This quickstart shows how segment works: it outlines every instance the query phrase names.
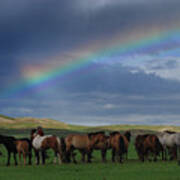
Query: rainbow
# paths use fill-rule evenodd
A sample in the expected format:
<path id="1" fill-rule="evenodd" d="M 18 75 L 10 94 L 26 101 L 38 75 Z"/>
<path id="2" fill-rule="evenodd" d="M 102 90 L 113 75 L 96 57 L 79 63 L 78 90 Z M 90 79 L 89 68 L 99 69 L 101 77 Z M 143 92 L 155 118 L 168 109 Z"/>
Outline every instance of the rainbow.
<path id="1" fill-rule="evenodd" d="M 0 97 L 8 97 L 14 94 L 23 92 L 30 88 L 32 88 L 36 86 L 50 81 L 58 77 L 62 77 L 70 73 L 78 70 L 88 66 L 95 61 L 98 62 L 104 61 L 115 55 L 123 56 L 125 54 L 131 53 L 143 49 L 147 49 L 156 45 L 160 45 L 166 43 L 171 39 L 180 39 L 180 32 L 178 27 L 173 30 L 165 31 L 159 31 L 155 29 L 152 29 L 147 32 L 137 30 L 135 35 L 134 33 L 130 34 L 128 38 L 122 38 L 122 33 L 117 33 L 109 40 L 105 40 L 101 39 L 96 41 L 92 41 L 89 46 L 89 44 L 82 47 L 78 47 L 75 51 L 79 52 L 72 60 L 64 59 L 65 63 L 58 66 L 51 66 L 43 68 L 37 68 L 37 70 L 33 70 L 34 68 L 32 67 L 26 71 L 26 68 L 24 71 L 24 77 L 13 85 L 7 88 L 0 92 Z M 55 58 L 57 59 L 61 59 L 61 54 Z M 82 55 L 84 51 L 88 51 L 86 54 Z"/>

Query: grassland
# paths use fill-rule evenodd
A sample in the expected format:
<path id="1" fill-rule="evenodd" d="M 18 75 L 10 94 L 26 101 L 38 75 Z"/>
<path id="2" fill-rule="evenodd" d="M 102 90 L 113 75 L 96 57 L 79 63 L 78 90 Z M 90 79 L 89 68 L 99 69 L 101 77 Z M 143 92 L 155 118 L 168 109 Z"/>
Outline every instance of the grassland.
<path id="1" fill-rule="evenodd" d="M 59 179 L 68 180 L 91 180 L 110 180 L 110 179 L 114 180 L 119 179 L 126 180 L 137 180 L 141 179 L 152 180 L 176 180 L 180 179 L 180 166 L 178 166 L 176 161 L 171 161 L 165 162 L 159 161 L 155 163 L 153 162 L 147 162 L 143 163 L 138 161 L 136 153 L 134 149 L 134 136 L 130 144 L 129 153 L 129 159 L 122 164 L 116 163 L 111 163 L 111 153 L 109 150 L 107 155 L 108 163 L 101 163 L 100 152 L 94 150 L 93 157 L 93 162 L 90 164 L 84 164 L 80 162 L 80 156 L 78 153 L 77 158 L 79 162 L 78 164 L 72 164 L 53 165 L 53 152 L 50 150 L 47 151 L 49 157 L 45 166 L 41 165 L 37 167 L 33 161 L 33 166 L 27 166 L 25 167 L 22 165 L 15 167 L 13 163 L 13 159 L 11 162 L 13 164 L 9 167 L 4 166 L 6 163 L 7 153 L 3 145 L 0 145 L 0 150 L 4 153 L 0 158 L 0 180 L 11 180 L 9 179 L 18 180 L 55 180 Z M 0 129 L 1 134 L 9 134 L 13 135 L 17 137 L 28 137 L 30 130 L 28 129 Z M 55 134 L 59 136 L 64 136 L 70 133 L 75 132 L 75 130 L 49 129 L 45 129 L 45 134 Z M 34 162 L 34 156 L 33 159 Z"/>

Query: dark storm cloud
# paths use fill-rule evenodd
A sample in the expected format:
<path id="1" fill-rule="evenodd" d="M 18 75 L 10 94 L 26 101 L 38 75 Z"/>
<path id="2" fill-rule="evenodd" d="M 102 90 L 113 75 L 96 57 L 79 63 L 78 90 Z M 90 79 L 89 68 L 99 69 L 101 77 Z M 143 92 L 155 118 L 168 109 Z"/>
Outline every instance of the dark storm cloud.
<path id="1" fill-rule="evenodd" d="M 3 1 L 0 3 L 2 10 L 0 14 L 0 26 L 1 24 L 0 34 L 1 44 L 0 49 L 0 53 L 11 53 L 15 52 L 20 53 L 29 52 L 43 53 L 45 49 L 49 51 L 63 50 L 64 49 L 69 48 L 93 38 L 110 36 L 117 31 L 128 31 L 132 28 L 136 28 L 138 26 L 149 26 L 158 24 L 161 28 L 169 21 L 174 21 L 179 18 L 180 15 L 178 5 L 178 1 L 164 2 L 163 7 L 160 1 L 149 3 L 130 3 L 122 4 L 124 3 L 109 4 L 98 9 L 97 10 L 93 9 L 91 11 L 83 12 L 81 8 L 81 1 L 76 0 L 74 1 L 55 1 L 57 0 L 49 1 L 26 1 L 18 0 L 15 2 Z M 89 6 L 92 6 L 90 2 L 89 0 Z"/>

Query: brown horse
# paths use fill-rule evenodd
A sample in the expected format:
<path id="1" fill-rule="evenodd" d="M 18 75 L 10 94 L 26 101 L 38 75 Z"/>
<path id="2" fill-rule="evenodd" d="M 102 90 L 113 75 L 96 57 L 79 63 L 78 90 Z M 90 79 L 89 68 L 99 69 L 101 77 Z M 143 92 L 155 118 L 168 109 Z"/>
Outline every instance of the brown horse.
<path id="1" fill-rule="evenodd" d="M 150 156 L 151 153 L 154 157 L 153 160 L 156 161 L 157 161 L 157 157 L 160 153 L 161 152 L 163 151 L 163 148 L 157 136 L 152 134 L 151 135 L 147 135 L 148 134 L 144 135 L 140 135 L 136 137 L 136 141 L 135 144 L 138 155 L 140 159 L 140 160 L 144 161 L 146 159 L 151 160 L 149 156 Z"/>
<path id="2" fill-rule="evenodd" d="M 22 139 L 17 139 L 15 142 L 17 151 L 19 155 L 19 159 L 21 162 L 21 154 L 23 154 L 24 165 L 26 165 L 26 159 L 28 155 L 29 159 L 29 165 L 31 165 L 32 151 L 32 145 L 30 140 L 26 138 Z"/>
<path id="3" fill-rule="evenodd" d="M 100 150 L 101 152 L 101 154 L 102 162 L 106 162 L 106 154 L 107 150 L 109 147 L 109 143 L 108 139 L 109 141 L 109 136 L 107 136 L 106 137 L 105 132 L 101 131 L 102 132 L 97 132 L 98 135 L 99 133 L 99 141 L 94 145 L 93 150 Z"/>
<path id="4" fill-rule="evenodd" d="M 102 139 L 102 133 L 97 132 L 97 133 L 81 134 L 72 134 L 68 135 L 65 139 L 66 149 L 66 157 L 68 162 L 70 162 L 72 157 L 74 163 L 78 163 L 77 162 L 75 158 L 75 154 L 76 155 L 74 152 L 75 149 L 79 150 L 82 156 L 82 161 L 85 162 L 85 155 L 87 155 L 87 162 L 91 163 L 91 155 L 92 151 L 96 144 L 100 142 Z"/>
<path id="5" fill-rule="evenodd" d="M 62 163 L 63 159 L 63 157 L 65 149 L 65 143 L 63 138 L 59 139 L 60 138 L 54 135 L 45 135 L 43 136 L 36 133 L 36 129 L 34 129 L 31 131 L 31 135 L 32 145 L 35 151 L 36 156 L 37 160 L 37 166 L 39 163 L 39 152 L 41 152 L 42 158 L 42 163 L 45 164 L 45 153 L 47 149 L 52 149 L 54 151 L 55 155 L 55 160 L 57 157 L 56 158 L 57 154 L 59 158 L 59 163 Z"/>
<path id="6" fill-rule="evenodd" d="M 121 164 L 123 159 L 123 154 L 127 152 L 125 144 L 124 137 L 118 132 L 112 132 L 111 134 L 110 132 L 109 143 L 109 147 L 112 148 L 112 162 L 115 162 L 116 158 L 117 155 L 119 158 L 118 160 Z"/>

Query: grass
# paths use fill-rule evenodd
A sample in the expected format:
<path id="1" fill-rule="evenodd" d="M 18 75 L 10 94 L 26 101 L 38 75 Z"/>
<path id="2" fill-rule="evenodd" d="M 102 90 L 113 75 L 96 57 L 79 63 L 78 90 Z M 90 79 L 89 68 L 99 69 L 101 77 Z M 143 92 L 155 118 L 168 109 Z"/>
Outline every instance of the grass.
<path id="1" fill-rule="evenodd" d="M 56 165 L 48 164 L 45 166 L 39 165 L 41 166 L 32 166 L 24 167 L 20 166 L 16 167 L 1 167 L 0 179 L 7 180 L 11 179 L 13 176 L 13 180 L 19 179 L 28 180 L 47 180 L 52 179 L 75 180 L 84 179 L 82 180 L 88 179 L 99 180 L 114 179 L 112 180 L 121 179 L 126 180 L 132 179 L 161 180 L 161 179 L 165 180 L 176 179 L 178 180 L 180 176 L 179 168 L 175 162 L 161 163 L 163 162 L 151 163 L 147 162 L 143 163 L 135 161 L 129 161 L 121 165 L 117 163 L 113 164 L 109 162 L 105 164 L 99 163 L 101 162 L 97 162 L 90 164 L 81 164 L 73 165 L 75 164 L 63 165 Z"/>
<path id="2" fill-rule="evenodd" d="M 69 164 L 55 165 L 52 163 L 53 159 L 53 152 L 50 150 L 47 151 L 49 157 L 47 161 L 46 165 L 36 166 L 34 162 L 32 166 L 28 166 L 24 167 L 23 165 L 14 166 L 12 159 L 11 162 L 11 166 L 7 167 L 5 166 L 7 158 L 7 153 L 3 145 L 0 145 L 0 149 L 3 153 L 3 155 L 0 159 L 0 179 L 7 180 L 13 179 L 14 180 L 21 180 L 19 179 L 28 180 L 54 180 L 58 179 L 69 180 L 93 180 L 108 180 L 112 179 L 114 180 L 118 179 L 129 180 L 133 179 L 134 180 L 144 179 L 149 180 L 176 180 L 180 179 L 180 166 L 178 166 L 176 161 L 169 162 L 165 162 L 159 161 L 155 163 L 153 162 L 147 162 L 143 163 L 138 161 L 137 158 L 133 143 L 133 138 L 129 148 L 129 159 L 122 164 L 116 163 L 111 163 L 111 151 L 108 151 L 107 156 L 108 163 L 101 163 L 100 151 L 93 151 L 93 163 L 89 164 L 83 163 L 80 162 L 80 154 L 77 155 L 78 164 Z M 5 129 L 4 131 L 0 130 L 1 134 L 9 134 L 14 135 L 17 137 L 29 137 L 29 130 L 20 130 L 16 129 L 12 130 Z M 46 129 L 45 132 L 47 134 L 55 134 L 59 136 L 65 136 L 72 131 Z M 35 159 L 33 155 L 33 161 Z"/>

